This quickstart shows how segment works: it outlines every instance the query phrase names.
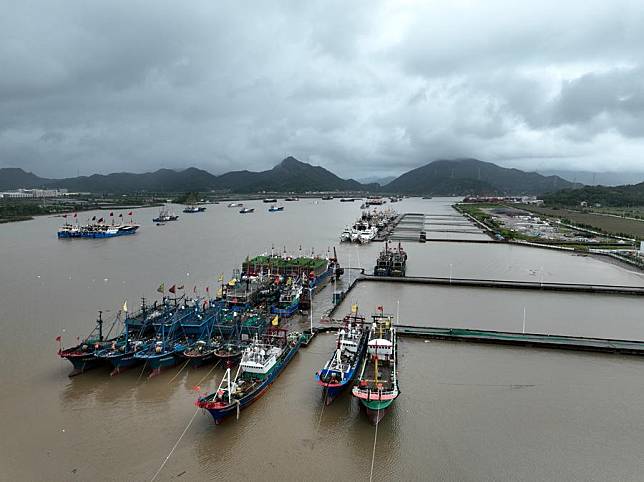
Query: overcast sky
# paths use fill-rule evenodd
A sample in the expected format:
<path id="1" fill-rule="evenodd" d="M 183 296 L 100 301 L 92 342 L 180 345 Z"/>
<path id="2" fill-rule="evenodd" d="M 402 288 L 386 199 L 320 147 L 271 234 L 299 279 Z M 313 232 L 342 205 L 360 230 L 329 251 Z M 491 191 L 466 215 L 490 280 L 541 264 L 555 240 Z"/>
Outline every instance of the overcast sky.
<path id="1" fill-rule="evenodd" d="M 395 174 L 439 158 L 472 157 L 531 170 L 552 168 L 644 171 L 644 1 L 605 0 L 516 2 L 446 0 L 421 2 L 333 1 L 161 1 L 1 1 L 0 27 L 0 167 L 17 166 L 51 177 L 127 170 L 141 172 L 164 167 L 178 168 L 196 166 L 218 173 L 233 169 L 266 170 L 288 155 L 329 168 L 345 178 Z"/>

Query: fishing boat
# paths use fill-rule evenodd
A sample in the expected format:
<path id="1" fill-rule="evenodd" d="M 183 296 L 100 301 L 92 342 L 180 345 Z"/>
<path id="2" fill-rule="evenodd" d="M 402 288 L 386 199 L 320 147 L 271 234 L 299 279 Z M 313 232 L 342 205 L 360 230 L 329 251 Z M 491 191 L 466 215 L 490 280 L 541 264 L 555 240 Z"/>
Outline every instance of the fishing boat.
<path id="1" fill-rule="evenodd" d="M 243 207 L 244 204 L 242 203 L 238 203 L 233 202 L 229 203 L 227 207 L 230 208 Z"/>
<path id="2" fill-rule="evenodd" d="M 162 320 L 153 324 L 156 325 L 156 337 L 145 348 L 138 351 L 133 356 L 142 361 L 150 370 L 149 378 L 156 376 L 165 368 L 171 367 L 177 364 L 181 358 L 181 353 L 185 350 L 189 343 L 182 329 L 182 321 L 187 317 L 192 316 L 194 312 L 189 309 L 178 309 L 169 320 Z"/>
<path id="3" fill-rule="evenodd" d="M 264 201 L 262 202 L 267 203 L 276 203 L 277 201 L 277 199 L 275 198 L 266 198 L 262 200 Z"/>
<path id="4" fill-rule="evenodd" d="M 288 278 L 282 289 L 279 299 L 274 305 L 271 305 L 270 312 L 285 318 L 291 317 L 298 309 L 300 305 L 300 299 L 302 294 L 303 288 L 302 282 L 300 278 L 292 279 L 294 278 Z"/>
<path id="5" fill-rule="evenodd" d="M 325 404 L 330 404 L 347 386 L 351 385 L 358 371 L 358 368 L 364 357 L 367 345 L 369 331 L 365 325 L 365 317 L 358 314 L 358 306 L 354 305 L 351 313 L 344 318 L 343 327 L 339 330 L 336 340 L 336 348 L 332 356 L 325 365 L 315 376 L 316 381 L 323 389 Z"/>
<path id="6" fill-rule="evenodd" d="M 182 356 L 186 359 L 189 360 L 191 365 L 197 367 L 211 362 L 216 359 L 216 351 L 220 348 L 222 341 L 220 337 L 211 337 L 213 338 L 200 339 L 190 345 L 182 352 Z"/>
<path id="7" fill-rule="evenodd" d="M 340 202 L 354 202 L 355 200 L 355 198 L 342 198 L 341 197 Z"/>
<path id="8" fill-rule="evenodd" d="M 178 220 L 179 216 L 173 213 L 171 214 L 167 208 L 161 208 L 158 216 L 154 218 L 153 217 L 153 222 L 160 223 L 165 223 L 170 221 L 174 221 Z"/>
<path id="9" fill-rule="evenodd" d="M 282 206 L 277 206 L 273 205 L 267 210 L 270 212 L 279 212 L 284 211 L 284 207 Z"/>
<path id="10" fill-rule="evenodd" d="M 190 206 L 186 206 L 183 210 L 184 213 L 199 213 L 207 211 L 205 206 L 198 206 L 192 205 Z"/>
<path id="11" fill-rule="evenodd" d="M 112 365 L 113 369 L 110 375 L 113 376 L 118 374 L 127 369 L 139 364 L 140 360 L 134 357 L 136 352 L 148 346 L 152 340 L 154 332 L 153 322 L 164 316 L 169 317 L 172 313 L 171 309 L 164 302 L 159 308 L 156 303 L 151 307 L 147 307 L 143 298 L 141 310 L 131 315 L 126 311 L 124 326 L 123 336 L 111 342 L 108 347 L 96 351 L 94 355 L 97 359 L 102 360 Z"/>
<path id="12" fill-rule="evenodd" d="M 332 200 L 335 198 L 332 196 L 328 195 L 326 196 L 322 196 L 321 200 Z"/>
<path id="13" fill-rule="evenodd" d="M 60 228 L 57 233 L 58 238 L 108 238 L 133 234 L 138 230 L 140 226 L 134 223 L 116 224 L 102 224 L 102 217 L 99 222 L 80 226 L 67 223 Z"/>
<path id="14" fill-rule="evenodd" d="M 383 314 L 382 307 L 378 307 L 378 313 L 372 316 L 372 322 L 369 332 L 369 340 L 367 346 L 367 354 L 363 360 L 357 385 L 353 387 L 352 393 L 354 397 L 358 398 L 366 410 L 368 418 L 373 424 L 377 424 L 384 417 L 399 394 L 397 371 L 397 348 L 396 331 L 393 325 L 393 316 Z"/>
<path id="15" fill-rule="evenodd" d="M 120 319 L 118 314 L 107 333 L 104 337 L 103 326 L 102 311 L 99 311 L 95 326 L 91 333 L 75 346 L 65 349 L 62 348 L 62 337 L 58 336 L 56 339 L 59 343 L 58 356 L 67 360 L 73 365 L 73 371 L 68 375 L 72 377 L 101 365 L 102 360 L 96 357 L 95 353 L 109 346 L 114 342 L 120 342 L 120 335 L 112 338 L 110 336 Z"/>
<path id="16" fill-rule="evenodd" d="M 264 394 L 290 361 L 300 348 L 303 338 L 302 334 L 297 332 L 289 333 L 283 329 L 271 328 L 264 336 L 255 338 L 243 351 L 241 361 L 234 377 L 229 366 L 216 391 L 197 400 L 195 405 L 208 411 L 212 416 L 216 424 L 220 423 L 227 417 L 233 415 L 239 416 L 240 411 L 248 406 Z"/>
<path id="17" fill-rule="evenodd" d="M 304 287 L 316 289 L 331 280 L 333 276 L 340 277 L 344 271 L 340 266 L 334 247 L 333 256 L 322 257 L 318 256 L 291 256 L 285 252 L 281 254 L 277 253 L 265 254 L 246 259 L 242 264 L 241 276 L 257 276 L 263 273 L 270 273 L 274 276 L 298 278 L 303 279 Z"/>
<path id="18" fill-rule="evenodd" d="M 243 208 L 238 212 L 241 214 L 252 213 L 254 212 L 254 208 Z"/>
<path id="19" fill-rule="evenodd" d="M 294 201 L 299 201 L 299 197 L 287 197 L 286 196 L 285 201 L 293 202 Z"/>
<path id="20" fill-rule="evenodd" d="M 385 242 L 383 250 L 379 254 L 373 273 L 376 276 L 381 276 L 404 277 L 406 272 L 407 253 L 402 249 L 401 243 L 399 241 L 397 248 L 389 248 L 388 242 Z"/>
<path id="21" fill-rule="evenodd" d="M 340 241 L 343 242 L 351 242 L 352 234 L 351 228 L 347 225 L 340 235 Z"/>

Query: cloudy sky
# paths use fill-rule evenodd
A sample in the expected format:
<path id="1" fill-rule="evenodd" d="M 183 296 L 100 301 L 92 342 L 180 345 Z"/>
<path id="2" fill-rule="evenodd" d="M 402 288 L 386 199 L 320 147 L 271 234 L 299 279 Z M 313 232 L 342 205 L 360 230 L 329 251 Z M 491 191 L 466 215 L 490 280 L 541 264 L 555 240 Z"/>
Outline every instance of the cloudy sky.
<path id="1" fill-rule="evenodd" d="M 128 170 L 140 172 L 163 167 L 180 168 L 194 165 L 218 173 L 233 169 L 267 169 L 288 155 L 324 166 L 347 178 L 395 174 L 438 158 L 472 157 L 526 169 L 644 170 L 644 1 L 482 1 L 272 1 L 268 2 L 89 0 L 1 1 L 0 25 L 0 167 L 17 166 L 50 177 Z"/>

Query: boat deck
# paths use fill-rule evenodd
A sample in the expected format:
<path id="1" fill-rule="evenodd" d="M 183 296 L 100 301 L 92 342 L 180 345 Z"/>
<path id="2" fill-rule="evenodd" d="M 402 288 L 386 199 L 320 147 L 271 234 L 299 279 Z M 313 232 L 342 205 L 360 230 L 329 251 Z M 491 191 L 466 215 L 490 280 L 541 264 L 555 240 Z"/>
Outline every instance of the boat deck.
<path id="1" fill-rule="evenodd" d="M 372 360 L 368 360 L 361 381 L 367 381 L 367 386 L 363 387 L 374 391 L 378 391 L 378 384 L 382 384 L 382 390 L 388 390 L 393 389 L 394 369 L 394 364 L 387 361 L 378 360 L 378 373 L 376 378 L 375 368 L 375 364 Z"/>

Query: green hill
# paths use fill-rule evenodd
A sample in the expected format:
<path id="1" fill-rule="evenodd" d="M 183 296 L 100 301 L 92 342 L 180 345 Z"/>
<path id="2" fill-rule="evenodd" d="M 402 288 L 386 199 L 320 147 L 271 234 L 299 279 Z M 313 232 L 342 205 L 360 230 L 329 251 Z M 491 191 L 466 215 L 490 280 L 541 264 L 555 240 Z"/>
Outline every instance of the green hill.
<path id="1" fill-rule="evenodd" d="M 383 191 L 407 194 L 430 195 L 464 195 L 471 194 L 488 195 L 515 194 L 536 195 L 574 186 L 574 184 L 557 176 L 545 176 L 532 172 L 526 172 L 516 169 L 504 168 L 491 163 L 473 159 L 459 159 L 457 160 L 438 160 L 421 167 L 409 171 L 383 187 Z"/>

